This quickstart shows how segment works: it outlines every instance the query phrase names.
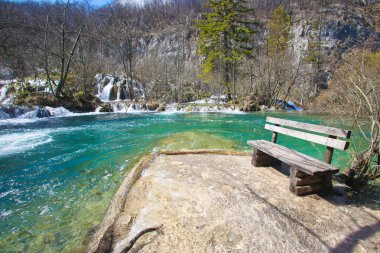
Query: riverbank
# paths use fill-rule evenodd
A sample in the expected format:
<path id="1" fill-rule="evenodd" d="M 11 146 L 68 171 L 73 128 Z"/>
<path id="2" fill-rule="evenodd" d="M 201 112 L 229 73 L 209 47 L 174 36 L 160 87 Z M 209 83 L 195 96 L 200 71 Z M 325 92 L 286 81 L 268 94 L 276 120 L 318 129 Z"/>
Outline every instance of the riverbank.
<path id="1" fill-rule="evenodd" d="M 288 191 L 289 178 L 276 168 L 254 168 L 250 163 L 250 157 L 247 153 L 194 151 L 171 152 L 152 157 L 145 157 L 129 172 L 112 201 L 106 215 L 87 248 L 87 252 L 123 252 L 132 245 L 131 252 L 204 252 L 227 251 L 245 252 L 250 251 L 271 252 L 376 252 L 380 246 L 380 211 L 369 208 L 364 204 L 360 206 L 350 202 L 343 192 L 335 185 L 336 194 L 326 196 L 312 195 L 304 197 L 296 197 Z"/>

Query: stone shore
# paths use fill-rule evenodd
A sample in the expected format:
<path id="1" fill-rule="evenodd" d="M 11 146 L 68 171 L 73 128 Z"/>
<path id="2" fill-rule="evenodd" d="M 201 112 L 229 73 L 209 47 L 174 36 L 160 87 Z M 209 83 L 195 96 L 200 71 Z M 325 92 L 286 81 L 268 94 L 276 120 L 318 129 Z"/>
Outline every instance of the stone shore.
<path id="1" fill-rule="evenodd" d="M 214 151 L 196 151 L 172 152 L 143 158 L 128 174 L 115 196 L 104 219 L 87 248 L 87 252 L 266 252 L 380 252 L 380 211 L 361 205 L 354 204 L 334 185 L 335 193 L 324 195 L 313 195 L 298 197 L 290 193 L 288 175 L 279 168 L 265 167 L 252 167 L 250 155 L 234 152 Z"/>

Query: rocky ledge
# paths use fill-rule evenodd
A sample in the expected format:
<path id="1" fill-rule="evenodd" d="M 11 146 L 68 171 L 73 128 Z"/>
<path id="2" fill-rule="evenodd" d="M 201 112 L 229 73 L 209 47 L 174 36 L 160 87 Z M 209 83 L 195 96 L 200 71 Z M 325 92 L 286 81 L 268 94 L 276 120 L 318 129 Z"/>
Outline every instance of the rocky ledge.
<path id="1" fill-rule="evenodd" d="M 87 248 L 87 252 L 273 252 L 378 252 L 380 245 L 380 211 L 349 203 L 343 192 L 326 196 L 312 195 L 304 197 L 298 197 L 291 194 L 288 189 L 289 181 L 288 176 L 274 168 L 252 166 L 248 155 L 232 153 L 226 156 L 224 151 L 213 152 L 205 151 L 189 151 L 187 152 L 170 152 L 150 158 L 146 157 L 131 170 L 116 194 L 102 223 L 98 228 Z"/>

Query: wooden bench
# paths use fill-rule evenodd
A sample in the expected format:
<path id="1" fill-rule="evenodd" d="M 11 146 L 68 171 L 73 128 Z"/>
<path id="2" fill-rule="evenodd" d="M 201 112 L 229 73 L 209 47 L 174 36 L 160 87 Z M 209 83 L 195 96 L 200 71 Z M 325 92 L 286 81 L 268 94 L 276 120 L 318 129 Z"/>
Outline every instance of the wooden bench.
<path id="1" fill-rule="evenodd" d="M 332 174 L 337 173 L 339 170 L 330 164 L 332 159 L 334 149 L 346 150 L 349 146 L 349 142 L 345 140 L 340 140 L 339 138 L 349 139 L 352 131 L 330 127 L 293 121 L 289 120 L 271 117 L 267 117 L 266 122 L 272 124 L 265 124 L 265 129 L 269 130 L 273 132 L 272 138 L 272 142 L 264 140 L 251 140 L 247 142 L 254 148 L 252 159 L 252 163 L 255 167 L 264 166 L 270 166 L 276 163 L 281 162 L 287 164 L 290 168 L 290 191 L 299 196 L 313 193 L 330 191 L 332 188 Z M 324 162 L 283 146 L 276 144 L 278 133 L 279 133 L 327 146 L 327 148 Z M 295 130 L 295 128 L 309 131 L 305 132 Z M 326 136 L 315 134 L 313 133 L 325 134 Z"/>

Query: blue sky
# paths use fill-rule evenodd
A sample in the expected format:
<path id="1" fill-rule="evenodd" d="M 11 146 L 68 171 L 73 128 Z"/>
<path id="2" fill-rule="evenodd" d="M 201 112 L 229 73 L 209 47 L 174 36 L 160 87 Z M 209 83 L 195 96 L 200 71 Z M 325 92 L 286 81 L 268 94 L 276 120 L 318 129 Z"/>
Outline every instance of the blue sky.
<path id="1" fill-rule="evenodd" d="M 101 6 L 107 4 L 111 2 L 110 0 L 89 0 L 91 4 L 97 6 Z"/>

